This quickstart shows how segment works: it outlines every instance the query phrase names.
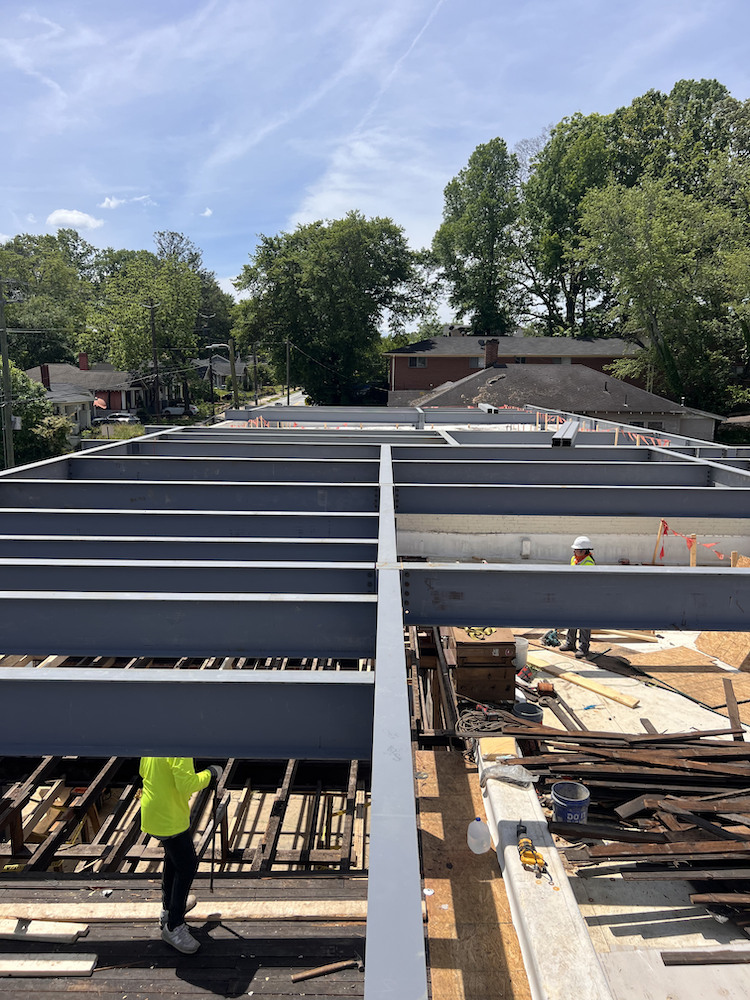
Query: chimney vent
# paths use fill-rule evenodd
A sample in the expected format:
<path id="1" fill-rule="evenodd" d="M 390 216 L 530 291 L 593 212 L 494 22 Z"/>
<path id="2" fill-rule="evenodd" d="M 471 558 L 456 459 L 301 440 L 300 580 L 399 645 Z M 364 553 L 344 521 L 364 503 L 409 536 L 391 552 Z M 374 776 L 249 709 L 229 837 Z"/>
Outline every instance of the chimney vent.
<path id="1" fill-rule="evenodd" d="M 497 363 L 499 341 L 497 338 L 486 340 L 485 347 L 485 368 L 493 367 Z"/>
<path id="2" fill-rule="evenodd" d="M 88 357 L 87 353 L 79 353 L 79 369 L 82 371 L 89 371 L 89 364 Z"/>
<path id="3" fill-rule="evenodd" d="M 48 364 L 40 364 L 40 375 L 43 386 L 49 391 L 50 389 L 50 375 L 49 368 Z"/>

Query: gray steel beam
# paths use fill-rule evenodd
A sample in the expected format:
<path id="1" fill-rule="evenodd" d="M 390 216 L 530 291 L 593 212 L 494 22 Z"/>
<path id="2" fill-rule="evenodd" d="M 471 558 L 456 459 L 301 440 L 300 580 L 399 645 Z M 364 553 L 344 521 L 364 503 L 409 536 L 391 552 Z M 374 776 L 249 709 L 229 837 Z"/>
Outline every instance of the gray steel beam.
<path id="1" fill-rule="evenodd" d="M 381 496 L 380 512 L 378 601 L 375 704 L 372 752 L 372 797 L 370 832 L 365 1000 L 426 1000 L 427 992 L 420 870 L 417 837 L 410 724 L 399 575 L 396 559 L 396 540 L 390 447 L 383 445 L 380 476 Z"/>
<path id="2" fill-rule="evenodd" d="M 348 564 L 344 563 L 290 562 L 182 561 L 91 559 L 78 558 L 54 560 L 48 557 L 35 560 L 22 558 L 0 558 L 0 589 L 7 591 L 136 593 L 145 590 L 151 593 L 183 594 L 216 592 L 246 594 L 269 594 L 302 593 L 310 595 L 375 593 L 375 563 Z"/>
<path id="3" fill-rule="evenodd" d="M 160 536 L 219 538 L 295 537 L 300 538 L 358 538 L 376 540 L 378 524 L 377 512 L 352 514 L 345 512 L 319 513 L 300 513 L 280 511 L 164 510 L 133 510 L 114 507 L 109 509 L 0 508 L 0 532 L 10 534 L 107 535 L 149 537 Z"/>
<path id="4" fill-rule="evenodd" d="M 673 517 L 680 516 L 703 517 L 746 517 L 750 508 L 750 489 L 724 489 L 704 487 L 611 486 L 467 485 L 461 486 L 401 485 L 396 488 L 396 514 L 412 513 L 469 514 L 585 515 Z"/>
<path id="5" fill-rule="evenodd" d="M 644 463 L 650 460 L 650 448 L 589 446 L 579 444 L 573 449 L 550 448 L 549 443 L 533 445 L 505 445 L 503 441 L 504 435 L 495 435 L 502 440 L 498 443 L 493 442 L 481 447 L 470 445 L 447 447 L 437 451 L 434 446 L 418 446 L 392 447 L 394 462 L 440 461 L 444 463 L 457 462 L 509 461 L 514 462 L 544 462 L 552 464 L 574 462 L 613 462 Z M 684 461 L 683 455 L 676 454 L 675 460 Z"/>
<path id="6" fill-rule="evenodd" d="M 101 593 L 17 591 L 0 591 L 0 650 L 4 653 L 59 655 L 152 656 L 239 656 L 266 657 L 270 656 L 367 658 L 375 655 L 376 599 L 374 595 L 341 595 L 200 593 Z"/>
<path id="7" fill-rule="evenodd" d="M 328 483 L 265 483 L 109 481 L 45 480 L 0 478 L 0 507 L 53 507 L 67 509 L 94 508 L 198 510 L 235 510 L 323 512 L 377 512 L 378 489 L 376 485 L 343 485 Z"/>
<path id="8" fill-rule="evenodd" d="M 0 557 L 32 559 L 185 560 L 192 561 L 213 560 L 224 561 L 281 560 L 298 562 L 313 561 L 344 562 L 375 562 L 378 547 L 375 540 L 304 538 L 224 538 L 111 536 L 103 535 L 0 535 Z"/>
<path id="9" fill-rule="evenodd" d="M 403 563 L 404 607 L 408 622 L 423 625 L 451 625 L 468 622 L 491 625 L 511 625 L 520 621 L 561 626 L 603 627 L 750 631 L 750 570 L 679 567 L 607 566 L 588 567 L 509 565 L 432 565 Z"/>
<path id="10" fill-rule="evenodd" d="M 750 488 L 750 472 L 745 468 L 746 463 L 741 459 L 727 459 L 723 461 L 717 458 L 710 459 L 696 456 L 684 456 L 683 460 L 693 463 L 698 468 L 702 469 L 708 485 L 733 488 Z M 669 449 L 653 449 L 655 458 L 665 461 L 672 459 Z"/>
<path id="11" fill-rule="evenodd" d="M 361 459 L 269 458 L 219 458 L 199 456 L 154 457 L 135 455 L 131 456 L 76 457 L 70 461 L 68 479 L 73 480 L 112 480 L 178 482 L 190 482 L 263 483 L 377 484 L 378 462 Z"/>
<path id="12" fill-rule="evenodd" d="M 687 463 L 662 464 L 646 462 L 598 461 L 579 460 L 579 461 L 558 462 L 538 461 L 458 461 L 442 462 L 439 458 L 418 462 L 394 462 L 394 478 L 400 492 L 404 485 L 464 485 L 469 486 L 503 484 L 607 486 L 706 486 L 706 469 Z M 580 452 L 577 448 L 565 451 L 574 454 Z M 556 449 L 554 454 L 561 453 L 561 449 Z M 750 476 L 747 482 L 750 487 Z"/>
<path id="13" fill-rule="evenodd" d="M 373 459 L 377 461 L 379 448 L 377 444 L 330 444 L 325 441 L 314 443 L 292 443 L 280 444 L 272 439 L 266 442 L 250 442 L 199 440 L 168 437 L 152 439 L 132 439 L 125 443 L 129 446 L 127 454 L 145 456 L 170 456 L 225 458 L 259 458 L 266 459 L 277 458 L 286 460 L 298 458 L 333 459 Z"/>
<path id="14" fill-rule="evenodd" d="M 1 668 L 0 675 L 3 715 L 0 731 L 0 755 L 50 755 L 238 757 L 287 760 L 290 756 L 304 759 L 345 760 L 370 758 L 374 687 L 372 674 L 355 672 L 204 671 L 146 670 Z"/>

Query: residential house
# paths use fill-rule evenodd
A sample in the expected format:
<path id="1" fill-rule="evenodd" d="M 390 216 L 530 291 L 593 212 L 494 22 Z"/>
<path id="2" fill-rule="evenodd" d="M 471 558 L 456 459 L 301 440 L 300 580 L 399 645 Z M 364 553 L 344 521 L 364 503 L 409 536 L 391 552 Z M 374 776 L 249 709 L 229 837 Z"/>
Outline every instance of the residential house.
<path id="1" fill-rule="evenodd" d="M 536 337 L 514 336 L 487 338 L 464 335 L 465 328 L 449 328 L 448 335 L 427 339 L 386 353 L 390 360 L 389 390 L 393 393 L 402 393 L 409 390 L 428 391 L 450 380 L 455 382 L 474 372 L 497 363 L 527 365 L 582 365 L 599 371 L 616 360 L 638 354 L 639 346 L 617 338 L 605 339 L 558 337 Z M 403 405 L 404 396 L 393 398 L 392 405 Z"/>
<path id="2" fill-rule="evenodd" d="M 676 433 L 709 441 L 713 440 L 716 426 L 724 420 L 722 416 L 684 406 L 581 364 L 553 368 L 548 365 L 499 364 L 472 374 L 454 383 L 448 383 L 428 393 L 413 395 L 408 402 L 421 408 L 478 406 L 482 404 L 499 408 L 532 406 L 575 413 L 594 418 L 628 424 L 657 432 Z"/>
<path id="3" fill-rule="evenodd" d="M 102 362 L 89 365 L 87 353 L 80 353 L 78 366 L 66 363 L 52 363 L 42 366 L 37 366 L 26 371 L 26 375 L 32 380 L 43 383 L 49 391 L 54 391 L 57 386 L 62 385 L 92 393 L 95 401 L 94 405 L 100 415 L 116 410 L 128 410 L 134 412 L 144 405 L 144 389 L 130 373 L 117 370 L 110 363 Z M 43 375 L 43 368 L 47 370 L 46 379 Z"/>

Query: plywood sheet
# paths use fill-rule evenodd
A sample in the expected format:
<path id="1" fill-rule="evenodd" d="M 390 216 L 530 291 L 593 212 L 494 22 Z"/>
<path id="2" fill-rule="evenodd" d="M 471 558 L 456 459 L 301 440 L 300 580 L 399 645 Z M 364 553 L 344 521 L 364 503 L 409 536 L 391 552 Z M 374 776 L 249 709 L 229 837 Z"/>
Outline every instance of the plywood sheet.
<path id="1" fill-rule="evenodd" d="M 703 670 L 699 668 L 677 669 L 673 666 L 649 667 L 646 672 L 651 676 L 714 709 L 721 715 L 727 716 L 726 701 L 722 679 L 729 677 L 732 681 L 741 721 L 750 726 L 750 675 L 722 670 Z"/>
<path id="2" fill-rule="evenodd" d="M 631 652 L 628 657 L 631 664 L 645 670 L 650 673 L 649 667 L 653 666 L 664 667 L 674 667 L 678 672 L 686 667 L 700 667 L 702 672 L 714 670 L 718 672 L 723 672 L 710 657 L 689 647 L 681 646 L 638 653 Z"/>
<path id="3" fill-rule="evenodd" d="M 741 670 L 750 671 L 750 632 L 701 632 L 696 640 L 696 647 L 727 664 Z"/>

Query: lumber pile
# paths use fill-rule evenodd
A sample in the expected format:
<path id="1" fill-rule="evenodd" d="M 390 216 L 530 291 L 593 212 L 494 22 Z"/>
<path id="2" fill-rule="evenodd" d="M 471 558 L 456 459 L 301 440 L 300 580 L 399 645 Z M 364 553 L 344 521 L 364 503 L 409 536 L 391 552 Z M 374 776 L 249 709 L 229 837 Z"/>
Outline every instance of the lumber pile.
<path id="1" fill-rule="evenodd" d="M 730 728 L 705 731 L 658 733 L 648 719 L 641 720 L 644 733 L 594 732 L 571 724 L 563 731 L 498 713 L 493 721 L 497 736 L 516 737 L 522 752 L 504 763 L 522 765 L 538 777 L 536 788 L 540 795 L 551 794 L 552 785 L 561 780 L 585 784 L 591 795 L 587 824 L 549 821 L 551 832 L 569 843 L 558 845 L 583 878 L 620 872 L 624 879 L 680 879 L 695 883 L 692 901 L 719 909 L 742 927 L 750 927 L 750 743 L 744 742 L 728 681 Z"/>

